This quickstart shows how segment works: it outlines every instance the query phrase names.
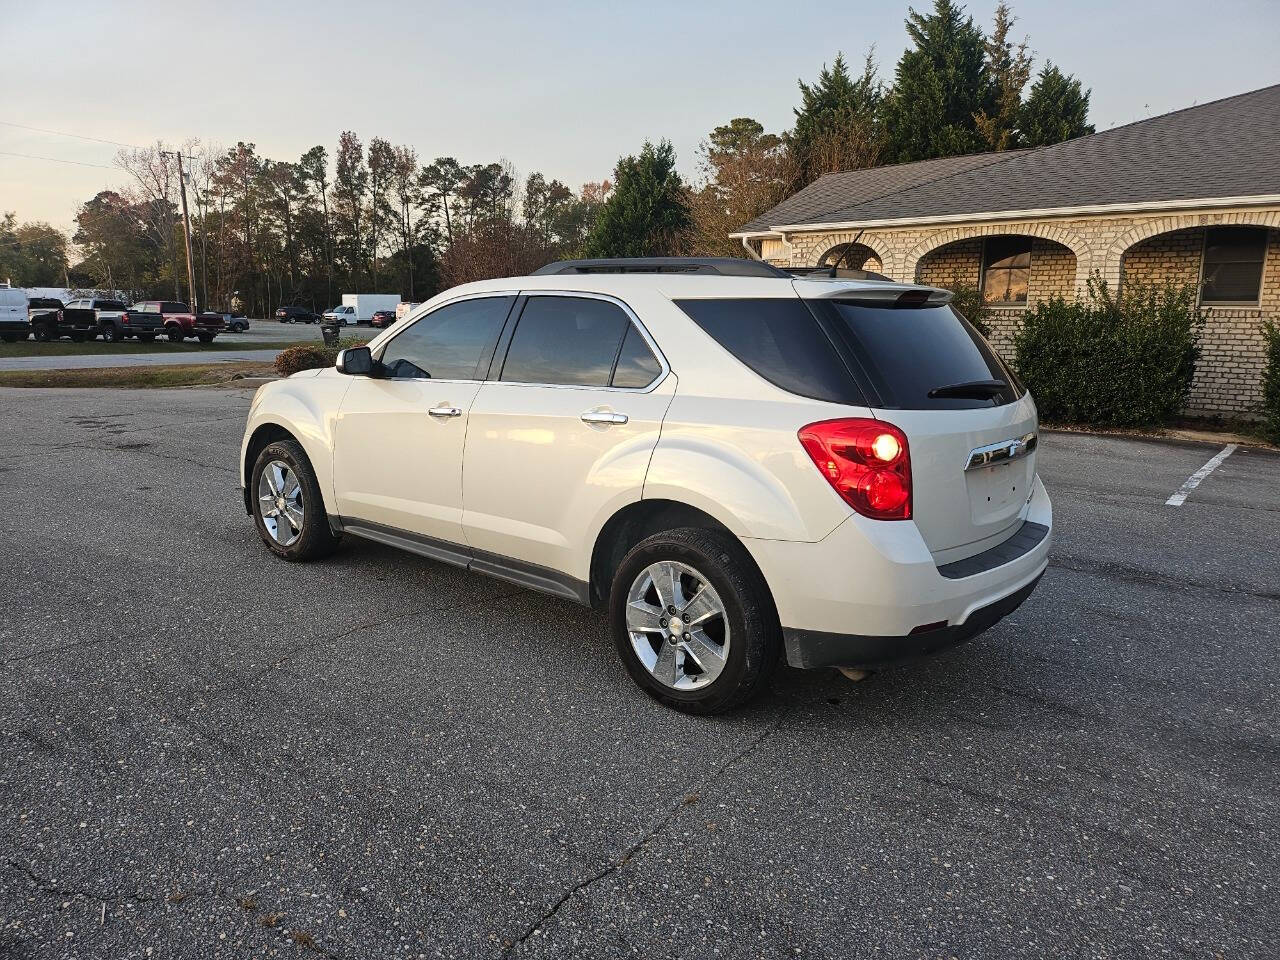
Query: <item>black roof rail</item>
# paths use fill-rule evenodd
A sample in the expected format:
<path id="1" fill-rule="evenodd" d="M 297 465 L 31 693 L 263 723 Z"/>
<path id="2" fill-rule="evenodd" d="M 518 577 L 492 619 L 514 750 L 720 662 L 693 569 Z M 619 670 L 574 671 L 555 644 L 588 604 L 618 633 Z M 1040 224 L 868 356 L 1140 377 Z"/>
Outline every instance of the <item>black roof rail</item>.
<path id="1" fill-rule="evenodd" d="M 538 276 L 571 274 L 676 273 L 706 274 L 724 276 L 790 278 L 789 273 L 762 261 L 727 257 L 651 257 L 647 258 L 610 258 L 567 260 L 550 263 L 534 271 L 532 275 Z"/>
<path id="2" fill-rule="evenodd" d="M 891 278 L 882 274 L 856 268 L 840 268 L 830 265 L 823 266 L 787 268 L 786 272 L 792 276 L 810 278 L 831 278 L 894 282 Z"/>

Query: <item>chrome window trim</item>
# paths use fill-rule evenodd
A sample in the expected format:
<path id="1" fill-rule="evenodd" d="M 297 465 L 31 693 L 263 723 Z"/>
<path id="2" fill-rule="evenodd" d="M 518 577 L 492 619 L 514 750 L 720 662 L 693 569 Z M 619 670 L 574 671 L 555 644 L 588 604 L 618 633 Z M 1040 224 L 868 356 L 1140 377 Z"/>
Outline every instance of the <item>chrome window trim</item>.
<path id="1" fill-rule="evenodd" d="M 1030 432 L 1020 437 L 1000 441 L 973 449 L 970 453 L 965 468 L 965 472 L 996 464 L 1008 462 L 1025 457 L 1034 451 L 1038 445 L 1038 438 L 1036 432 Z"/>
<path id="2" fill-rule="evenodd" d="M 542 296 L 570 297 L 599 300 L 611 303 L 619 307 L 637 329 L 648 347 L 658 361 L 660 370 L 653 380 L 644 387 L 624 387 L 545 383 L 502 380 L 500 370 L 498 378 L 486 381 L 510 386 L 595 391 L 625 394 L 646 394 L 655 390 L 665 380 L 671 369 L 664 355 L 654 339 L 632 308 L 624 301 L 612 295 L 589 291 L 539 289 L 519 291 L 521 295 L 530 298 Z M 506 358 L 504 353 L 503 362 L 504 367 Z M 517 316 L 517 329 L 519 320 Z"/>

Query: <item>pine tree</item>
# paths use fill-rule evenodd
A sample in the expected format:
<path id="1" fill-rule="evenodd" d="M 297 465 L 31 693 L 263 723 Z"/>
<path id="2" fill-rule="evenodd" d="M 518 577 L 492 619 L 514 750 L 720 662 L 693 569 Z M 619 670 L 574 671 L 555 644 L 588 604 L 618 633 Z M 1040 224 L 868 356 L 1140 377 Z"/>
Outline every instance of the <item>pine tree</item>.
<path id="1" fill-rule="evenodd" d="M 881 144 L 879 114 L 883 97 L 881 85 L 877 78 L 873 52 L 868 52 L 861 75 L 855 79 L 850 75 L 842 54 L 838 54 L 831 68 L 824 65 L 816 83 L 811 85 L 799 80 L 802 102 L 795 111 L 796 123 L 787 140 L 797 178 L 796 188 L 802 187 L 825 173 L 873 166 L 878 162 Z"/>
<path id="2" fill-rule="evenodd" d="M 1030 76 L 1032 60 L 1026 37 L 1015 47 L 1009 39 L 1009 34 L 1016 20 L 1007 4 L 1001 2 L 996 9 L 992 32 L 985 46 L 987 65 L 993 86 L 993 109 L 982 109 L 975 118 L 975 125 L 990 150 L 1005 150 L 1019 145 L 1018 127 L 1022 102 L 1022 93 Z"/>
<path id="3" fill-rule="evenodd" d="M 669 141 L 663 140 L 656 145 L 646 141 L 639 155 L 620 158 L 615 169 L 615 189 L 605 204 L 587 241 L 587 255 L 593 257 L 636 257 L 669 255 L 679 249 L 692 221 L 687 190 L 675 168 L 675 150 Z"/>
<path id="4" fill-rule="evenodd" d="M 905 27 L 915 47 L 904 52 L 896 67 L 894 88 L 887 99 L 884 112 L 889 159 L 895 163 L 976 152 L 986 146 L 974 118 L 995 111 L 995 91 L 986 58 L 986 39 L 981 31 L 953 0 L 935 0 L 933 14 L 923 15 L 910 8 Z"/>
<path id="5" fill-rule="evenodd" d="M 1094 132 L 1094 127 L 1088 123 L 1089 100 L 1091 91 L 1082 89 L 1081 81 L 1069 75 L 1064 75 L 1052 62 L 1047 62 L 1038 75 L 1021 110 L 1019 125 L 1023 144 L 1034 147 L 1053 144 Z"/>

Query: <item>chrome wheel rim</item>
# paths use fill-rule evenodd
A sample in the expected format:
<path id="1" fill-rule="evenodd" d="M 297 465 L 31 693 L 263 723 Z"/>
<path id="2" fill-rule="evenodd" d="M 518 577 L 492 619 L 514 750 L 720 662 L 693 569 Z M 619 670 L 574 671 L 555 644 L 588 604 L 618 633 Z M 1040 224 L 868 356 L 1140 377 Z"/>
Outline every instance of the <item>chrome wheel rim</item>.
<path id="1" fill-rule="evenodd" d="M 730 630 L 724 603 L 706 577 L 692 567 L 675 561 L 660 561 L 647 567 L 635 578 L 628 593 L 626 609 L 626 629 L 635 654 L 647 671 L 661 684 L 674 690 L 688 690 L 704 688 L 714 682 L 724 670 L 730 647 Z"/>
<path id="2" fill-rule="evenodd" d="M 292 467 L 280 460 L 272 460 L 265 467 L 260 476 L 258 487 L 259 510 L 264 526 L 274 541 L 281 546 L 287 547 L 297 542 L 302 533 L 304 518 L 304 501 L 300 482 Z"/>

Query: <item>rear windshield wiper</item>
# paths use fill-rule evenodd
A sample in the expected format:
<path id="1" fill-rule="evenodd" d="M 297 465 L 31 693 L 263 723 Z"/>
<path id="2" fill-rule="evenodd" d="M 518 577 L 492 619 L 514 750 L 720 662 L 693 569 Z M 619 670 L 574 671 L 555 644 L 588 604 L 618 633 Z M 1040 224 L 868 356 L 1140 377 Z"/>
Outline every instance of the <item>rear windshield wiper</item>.
<path id="1" fill-rule="evenodd" d="M 990 399 L 1008 389 L 1009 385 L 1006 381 L 998 379 L 965 382 L 932 388 L 928 393 L 929 398 L 938 398 Z"/>

